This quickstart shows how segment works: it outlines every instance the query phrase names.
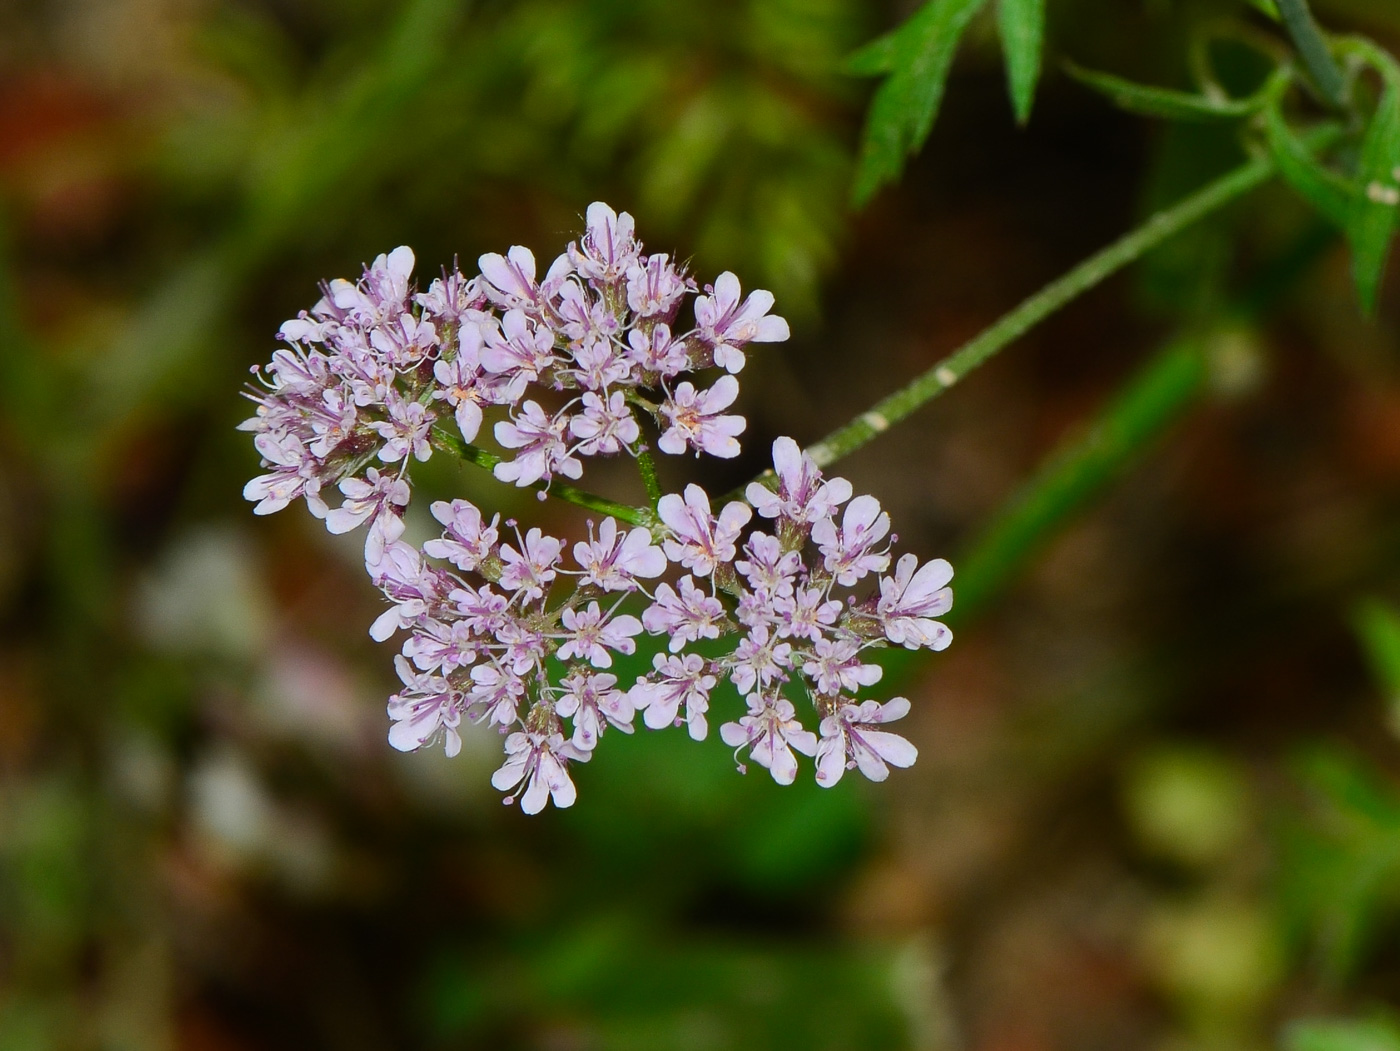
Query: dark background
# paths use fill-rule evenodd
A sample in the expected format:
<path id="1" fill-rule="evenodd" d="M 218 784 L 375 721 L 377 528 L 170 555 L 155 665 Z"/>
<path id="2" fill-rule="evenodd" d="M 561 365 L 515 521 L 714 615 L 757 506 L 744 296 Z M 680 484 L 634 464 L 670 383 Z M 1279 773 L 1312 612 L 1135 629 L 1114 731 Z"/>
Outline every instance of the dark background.
<path id="1" fill-rule="evenodd" d="M 718 739 L 610 734 L 578 776 L 579 804 L 527 820 L 488 786 L 499 742 L 470 735 L 460 757 L 397 754 L 384 743 L 391 653 L 365 636 L 380 604 L 359 566 L 359 538 L 332 538 L 300 508 L 257 520 L 239 490 L 257 468 L 238 391 L 283 320 L 316 300 L 316 284 L 406 242 L 424 274 L 518 242 L 552 259 L 595 198 L 632 211 L 647 244 L 774 291 L 795 335 L 744 370 L 745 456 L 704 476 L 725 489 L 758 469 L 774 435 L 811 443 L 953 349 L 1053 276 L 1242 158 L 1239 128 L 1175 127 L 1124 115 L 1059 72 L 1060 59 L 1184 87 L 1188 41 L 1221 18 L 1268 26 L 1242 2 L 1052 1 L 1046 78 L 1028 128 L 1013 125 L 990 16 L 973 23 L 931 140 L 900 183 L 859 214 L 846 204 L 868 85 L 840 73 L 840 58 L 908 13 L 865 0 L 494 0 L 260 0 L 60 0 L 0 7 L 0 1048 L 9 1049 L 753 1048 L 1086 1049 L 1268 1048 L 1292 1018 L 1382 1011 L 1400 995 L 1400 754 L 1395 691 L 1357 638 L 1385 636 L 1387 597 L 1400 599 L 1400 288 L 1390 281 L 1373 321 L 1356 309 L 1344 246 L 1279 184 L 1266 187 L 1085 297 L 838 469 L 890 508 L 903 548 L 970 568 L 952 649 L 902 671 L 920 763 L 884 783 L 779 789 L 757 771 L 741 778 Z M 1029 535 L 1023 557 L 985 547 L 988 527 L 1059 445 L 1080 441 L 1129 383 L 1184 345 L 1202 366 L 1104 475 Z M 461 495 L 569 532 L 578 524 L 567 505 L 539 505 L 440 455 L 417 474 L 423 495 Z M 1323 23 L 1400 44 L 1400 6 L 1385 0 L 1318 0 Z M 668 490 L 690 478 L 668 462 Z"/>

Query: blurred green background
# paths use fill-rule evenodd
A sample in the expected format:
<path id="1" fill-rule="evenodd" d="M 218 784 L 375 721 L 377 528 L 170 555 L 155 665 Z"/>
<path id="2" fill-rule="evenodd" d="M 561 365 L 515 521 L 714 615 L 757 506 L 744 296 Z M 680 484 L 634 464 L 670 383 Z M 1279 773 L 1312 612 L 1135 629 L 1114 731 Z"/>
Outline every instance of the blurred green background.
<path id="1" fill-rule="evenodd" d="M 257 466 L 237 392 L 283 319 L 314 302 L 317 284 L 404 242 L 417 251 L 420 275 L 518 242 L 552 258 L 595 198 L 632 211 L 647 245 L 774 291 L 795 338 L 753 357 L 744 378 L 746 456 L 707 475 L 725 488 L 755 471 L 775 434 L 812 442 L 963 342 L 1049 278 L 1242 157 L 1236 129 L 1155 124 L 1120 114 L 1058 71 L 1061 58 L 1162 84 L 1185 85 L 1190 39 L 1224 19 L 1263 24 L 1242 1 L 1053 0 L 1045 79 L 1029 125 L 1013 123 L 989 11 L 972 23 L 931 141 L 898 184 L 858 214 L 847 205 L 868 83 L 842 74 L 842 58 L 907 15 L 911 6 L 862 0 L 242 0 L 46 0 L 0 9 L 0 1049 L 928 1049 L 1254 1049 L 1396 1051 L 1400 979 L 1400 285 L 1392 279 L 1371 322 L 1357 311 L 1342 243 L 1281 186 L 1271 185 L 1077 303 L 839 469 L 890 507 L 905 549 L 954 559 L 961 602 L 951 651 L 887 677 L 913 700 L 918 766 L 883 783 L 779 789 L 761 776 L 737 777 L 725 746 L 673 734 L 610 735 L 578 777 L 579 805 L 526 820 L 488 786 L 499 742 L 472 736 L 459 759 L 395 753 L 384 743 L 391 654 L 365 636 L 378 607 L 353 538 L 332 538 L 300 509 L 258 520 L 238 494 Z M 542 507 L 439 455 L 419 473 L 422 496 L 462 495 L 576 529 L 569 507 Z M 1323 22 L 1400 46 L 1400 5 L 1389 0 L 1318 0 Z"/>

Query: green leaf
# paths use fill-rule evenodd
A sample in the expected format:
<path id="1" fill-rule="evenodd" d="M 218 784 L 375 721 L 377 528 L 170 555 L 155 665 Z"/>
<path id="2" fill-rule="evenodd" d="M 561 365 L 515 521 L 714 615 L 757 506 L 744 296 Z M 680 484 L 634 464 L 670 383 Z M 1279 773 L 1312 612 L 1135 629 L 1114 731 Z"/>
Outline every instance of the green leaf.
<path id="1" fill-rule="evenodd" d="M 898 178 L 906 157 L 916 152 L 926 140 L 937 116 L 949 70 L 959 42 L 969 22 L 987 0 L 931 0 L 892 35 L 887 56 L 881 41 L 867 48 L 861 68 L 875 68 L 886 62 L 890 73 L 876 93 L 871 105 L 861 147 L 853 196 L 858 206 L 867 202 L 881 186 Z M 862 51 L 852 58 L 862 58 Z"/>
<path id="2" fill-rule="evenodd" d="M 1346 225 L 1353 256 L 1353 272 L 1362 308 L 1366 314 L 1373 314 L 1390 247 L 1400 213 L 1400 182 L 1395 175 L 1400 162 L 1400 70 L 1387 70 L 1381 98 L 1369 123 L 1362 145 L 1358 174 L 1359 191 L 1353 195 Z"/>
<path id="3" fill-rule="evenodd" d="M 1348 228 L 1352 199 L 1355 195 L 1354 187 L 1339 175 L 1322 165 L 1303 142 L 1293 133 L 1282 113 L 1280 95 L 1276 91 L 1265 108 L 1265 130 L 1272 157 L 1286 182 L 1328 220 L 1343 230 Z"/>
<path id="4" fill-rule="evenodd" d="M 1258 95 L 1247 99 L 1218 99 L 1205 95 L 1144 85 L 1109 74 L 1085 69 L 1072 63 L 1066 63 L 1067 72 L 1082 83 L 1105 95 L 1120 108 L 1142 115 L 1189 121 L 1236 120 L 1256 112 L 1264 102 Z"/>
<path id="5" fill-rule="evenodd" d="M 1388 604 L 1373 599 L 1361 603 L 1353 613 L 1353 623 L 1373 672 L 1387 695 L 1392 727 L 1400 727 L 1400 614 Z"/>
<path id="6" fill-rule="evenodd" d="M 1276 22 L 1280 20 L 1280 14 L 1273 0 L 1244 0 L 1250 5 Z"/>
<path id="7" fill-rule="evenodd" d="M 1400 1051 L 1400 1033 L 1393 1024 L 1382 1021 L 1329 1021 L 1307 1020 L 1293 1023 L 1285 1032 L 1283 1043 L 1285 1051 Z"/>
<path id="8" fill-rule="evenodd" d="M 871 41 L 848 56 L 843 64 L 844 71 L 852 75 L 867 76 L 887 74 L 892 70 L 895 60 L 898 31 L 893 31 Z"/>
<path id="9" fill-rule="evenodd" d="M 1023 125 L 1029 118 L 1040 71 L 1045 19 L 1045 0 L 998 0 L 998 25 L 1007 71 L 1009 89 L 1017 121 Z"/>

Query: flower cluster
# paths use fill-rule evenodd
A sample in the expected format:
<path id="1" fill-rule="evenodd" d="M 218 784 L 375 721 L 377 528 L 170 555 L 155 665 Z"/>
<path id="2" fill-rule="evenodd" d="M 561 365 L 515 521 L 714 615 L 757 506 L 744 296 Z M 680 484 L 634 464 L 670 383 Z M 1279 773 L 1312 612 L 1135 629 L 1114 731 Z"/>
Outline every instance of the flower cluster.
<path id="1" fill-rule="evenodd" d="M 459 752 L 463 720 L 497 728 L 505 737 L 506 760 L 491 781 L 529 813 L 575 800 L 569 763 L 589 761 L 604 731 L 683 726 L 697 741 L 706 737 L 712 692 L 726 678 L 744 699 L 746 712 L 719 727 L 721 739 L 787 785 L 796 778 L 798 753 L 815 759 L 817 783 L 830 787 L 852 768 L 876 781 L 915 761 L 915 747 L 884 727 L 909 711 L 907 700 L 860 700 L 860 692 L 881 678 L 869 651 L 889 644 L 942 650 L 951 637 L 937 618 L 951 606 L 950 565 L 905 555 L 892 565 L 889 517 L 872 496 L 855 496 L 844 478 L 827 479 L 789 437 L 773 443 L 774 477 L 718 509 L 696 484 L 623 517 L 591 522 L 576 543 L 490 516 L 462 498 L 431 504 L 442 534 L 419 547 L 403 539 L 410 462 L 430 456 L 450 412 L 462 440 L 474 442 L 492 411 L 496 444 L 508 454 L 493 467 L 501 482 L 548 487 L 554 476 L 577 479 L 586 455 L 645 454 L 644 426 L 663 452 L 735 456 L 745 420 L 723 412 L 735 401 L 747 343 L 786 339 L 787 327 L 763 290 L 744 298 L 732 273 L 701 290 L 665 255 L 643 255 L 629 216 L 596 202 L 587 212 L 587 231 L 537 279 L 534 256 L 524 247 L 480 258 L 480 275 L 447 274 L 416 295 L 411 285 L 412 253 L 404 247 L 375 260 L 359 282 L 333 281 L 314 310 L 282 325 L 282 348 L 250 394 L 258 409 L 247 423 L 267 471 L 244 489 L 262 515 L 300 499 L 337 534 L 366 525 L 366 570 L 390 604 L 369 630 L 378 642 L 404 633 L 396 667 L 403 686 L 389 701 L 390 744 L 409 751 L 441 739 L 448 756 Z M 635 655 L 643 634 L 666 639 L 647 674 L 622 683 L 614 658 Z M 681 374 L 712 368 L 725 372 L 705 390 Z M 693 326 L 678 335 L 681 305 L 692 294 Z M 811 703 L 815 733 L 797 715 Z M 325 500 L 334 487 L 343 497 L 334 509 Z"/>

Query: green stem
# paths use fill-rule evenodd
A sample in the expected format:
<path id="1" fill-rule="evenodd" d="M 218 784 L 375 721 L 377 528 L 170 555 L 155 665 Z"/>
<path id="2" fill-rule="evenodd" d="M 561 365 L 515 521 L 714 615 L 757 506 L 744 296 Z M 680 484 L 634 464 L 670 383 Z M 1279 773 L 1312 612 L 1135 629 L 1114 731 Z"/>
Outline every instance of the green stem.
<path id="1" fill-rule="evenodd" d="M 1334 107 L 1340 108 L 1344 105 L 1345 80 L 1307 6 L 1306 0 L 1276 0 L 1276 5 L 1285 26 L 1314 84 L 1325 101 Z"/>
<path id="2" fill-rule="evenodd" d="M 636 461 L 651 505 L 654 509 L 663 494 L 662 494 L 655 462 L 649 450 L 643 447 L 638 454 Z"/>
<path id="3" fill-rule="evenodd" d="M 654 525 L 654 515 L 647 509 L 641 509 L 618 503 L 592 493 L 556 481 L 548 484 L 536 483 L 530 487 L 551 497 L 611 516 L 629 524 L 648 527 Z M 431 436 L 439 446 L 478 466 L 490 471 L 502 461 L 501 457 L 470 443 L 442 428 L 435 428 Z"/>
<path id="4" fill-rule="evenodd" d="M 857 450 L 963 379 L 968 373 L 1075 298 L 1088 291 L 1169 238 L 1270 179 L 1276 168 L 1269 158 L 1257 158 L 1237 168 L 1166 210 L 1155 214 L 1135 230 L 1094 255 L 1014 308 L 982 333 L 894 393 L 808 449 L 818 466 L 825 467 Z"/>

